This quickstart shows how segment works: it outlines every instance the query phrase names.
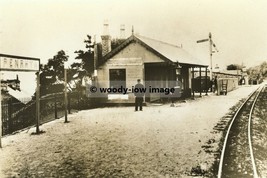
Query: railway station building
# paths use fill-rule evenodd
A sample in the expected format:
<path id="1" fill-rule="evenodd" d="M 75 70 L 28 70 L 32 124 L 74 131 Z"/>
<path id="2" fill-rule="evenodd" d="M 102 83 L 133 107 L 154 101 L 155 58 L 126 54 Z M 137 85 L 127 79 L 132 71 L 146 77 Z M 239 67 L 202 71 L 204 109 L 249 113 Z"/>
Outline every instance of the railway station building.
<path id="1" fill-rule="evenodd" d="M 121 83 L 124 87 L 131 88 L 136 84 L 137 79 L 141 79 L 141 81 L 146 87 L 149 86 L 157 88 L 171 87 L 171 82 L 179 80 L 181 83 L 180 90 L 181 88 L 181 97 L 186 98 L 191 97 L 194 92 L 192 89 L 193 84 L 192 83 L 194 76 L 194 69 L 198 68 L 200 72 L 203 68 L 206 72 L 208 65 L 195 58 L 180 46 L 175 45 L 142 36 L 132 34 L 129 38 L 125 39 L 122 43 L 115 48 L 111 50 L 111 37 L 108 35 L 101 36 L 102 40 L 102 60 L 97 62 L 97 73 L 95 81 L 99 87 L 113 87 L 115 81 L 121 81 Z M 128 93 L 123 95 L 117 94 L 109 94 L 107 97 L 109 103 L 134 103 L 134 93 Z M 153 102 L 161 99 L 161 94 L 157 93 L 147 93 L 145 97 L 145 102 Z M 203 77 L 207 78 L 207 71 Z"/>

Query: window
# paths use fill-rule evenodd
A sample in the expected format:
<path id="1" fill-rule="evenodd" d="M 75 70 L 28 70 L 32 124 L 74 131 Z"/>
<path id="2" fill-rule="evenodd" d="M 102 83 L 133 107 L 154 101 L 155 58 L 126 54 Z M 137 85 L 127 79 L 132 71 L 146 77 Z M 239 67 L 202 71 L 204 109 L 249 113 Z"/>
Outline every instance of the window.
<path id="1" fill-rule="evenodd" d="M 124 87 L 125 89 L 126 85 L 126 70 L 124 69 L 111 69 L 109 70 L 110 82 L 110 87 L 113 88 L 117 88 Z"/>

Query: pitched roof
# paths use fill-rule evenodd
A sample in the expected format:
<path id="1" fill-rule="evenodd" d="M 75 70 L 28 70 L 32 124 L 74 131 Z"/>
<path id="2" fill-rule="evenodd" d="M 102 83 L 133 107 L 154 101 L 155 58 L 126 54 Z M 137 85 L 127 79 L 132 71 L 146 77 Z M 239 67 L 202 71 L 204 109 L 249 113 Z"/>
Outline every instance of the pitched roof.
<path id="1" fill-rule="evenodd" d="M 173 62 L 178 62 L 182 64 L 188 64 L 197 65 L 206 66 L 208 65 L 204 63 L 196 58 L 195 58 L 184 49 L 178 46 L 164 42 L 149 38 L 141 36 L 137 36 L 139 39 L 151 47 Z"/>
<path id="2" fill-rule="evenodd" d="M 26 91 L 22 89 L 20 90 L 22 91 L 14 90 L 10 87 L 8 87 L 8 92 L 11 96 L 15 98 L 21 102 L 25 104 L 29 102 L 32 98 L 32 95 Z"/>
<path id="3" fill-rule="evenodd" d="M 165 62 L 175 63 L 178 62 L 181 64 L 187 64 L 197 66 L 208 66 L 208 64 L 201 61 L 191 56 L 187 51 L 180 47 L 175 45 L 160 41 L 142 36 L 138 35 L 132 35 L 116 48 L 104 56 L 104 61 L 108 60 L 109 59 L 115 55 L 129 44 L 132 42 L 136 42 L 139 43 L 155 54 L 162 58 Z"/>

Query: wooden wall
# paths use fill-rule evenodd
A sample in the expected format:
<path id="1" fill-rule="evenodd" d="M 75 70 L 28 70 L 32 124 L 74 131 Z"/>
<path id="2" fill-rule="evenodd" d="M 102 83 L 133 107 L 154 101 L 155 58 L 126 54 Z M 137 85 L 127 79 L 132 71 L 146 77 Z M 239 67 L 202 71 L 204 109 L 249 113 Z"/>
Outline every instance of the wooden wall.
<path id="1" fill-rule="evenodd" d="M 109 70 L 112 69 L 126 69 L 126 87 L 131 88 L 137 83 L 137 79 L 141 79 L 141 82 L 144 83 L 145 77 L 144 73 L 145 67 L 145 63 L 156 63 L 163 62 L 163 60 L 151 52 L 149 51 L 144 47 L 137 43 L 131 43 L 117 54 L 114 56 L 101 66 L 99 67 L 97 72 L 98 74 L 97 79 L 99 86 L 104 87 L 109 87 Z M 122 103 L 133 103 L 134 101 L 134 97 L 133 93 L 129 93 L 128 96 L 128 100 L 123 99 L 121 100 L 113 100 L 108 102 L 110 102 L 117 103 L 115 102 Z"/>

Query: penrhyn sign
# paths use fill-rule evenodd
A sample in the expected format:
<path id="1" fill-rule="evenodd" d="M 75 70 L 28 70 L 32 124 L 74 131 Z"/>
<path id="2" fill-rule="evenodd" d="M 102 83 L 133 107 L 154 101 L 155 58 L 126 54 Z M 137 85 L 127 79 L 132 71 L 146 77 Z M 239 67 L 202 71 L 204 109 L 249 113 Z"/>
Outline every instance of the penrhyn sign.
<path id="1" fill-rule="evenodd" d="M 27 57 L 8 55 L 4 54 L 0 54 L 0 71 L 39 71 L 40 61 L 40 59 L 36 58 Z"/>

